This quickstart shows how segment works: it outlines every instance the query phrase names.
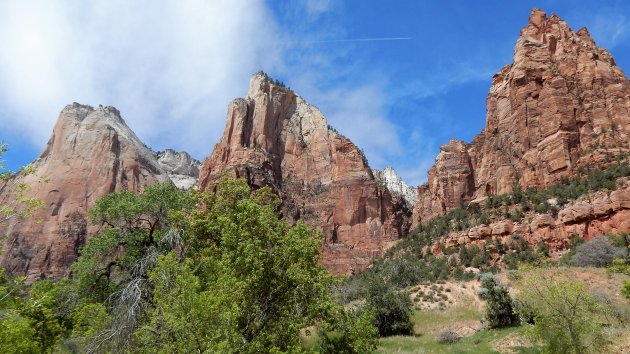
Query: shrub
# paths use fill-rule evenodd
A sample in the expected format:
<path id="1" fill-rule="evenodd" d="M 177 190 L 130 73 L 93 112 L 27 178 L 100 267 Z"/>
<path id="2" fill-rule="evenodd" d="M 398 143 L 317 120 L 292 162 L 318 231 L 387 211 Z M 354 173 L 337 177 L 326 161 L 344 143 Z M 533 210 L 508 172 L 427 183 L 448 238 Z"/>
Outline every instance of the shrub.
<path id="1" fill-rule="evenodd" d="M 627 249 L 613 246 L 606 236 L 598 236 L 592 240 L 578 246 L 575 253 L 571 259 L 571 264 L 577 266 L 582 266 L 603 267 L 611 264 L 614 258 L 619 258 L 624 257 L 627 253 Z"/>
<path id="2" fill-rule="evenodd" d="M 457 332 L 450 330 L 439 332 L 437 340 L 439 344 L 450 344 L 455 343 L 462 339 L 462 336 L 457 333 Z"/>
<path id="3" fill-rule="evenodd" d="M 599 353 L 606 352 L 607 340 L 605 334 L 605 328 L 609 323 L 608 309 L 593 296 L 588 293 L 588 289 L 581 283 L 571 280 L 545 274 L 543 270 L 527 273 L 518 296 L 519 305 L 519 312 L 524 319 L 529 319 L 533 325 L 525 332 L 535 340 L 542 340 L 546 347 L 546 352 L 555 353 Z"/>
<path id="4" fill-rule="evenodd" d="M 366 299 L 368 307 L 374 310 L 375 319 L 374 323 L 377 328 L 381 336 L 385 336 L 403 334 L 410 334 L 413 328 L 411 320 L 411 302 L 406 292 L 400 291 L 376 277 L 372 277 L 368 282 Z"/>
<path id="5" fill-rule="evenodd" d="M 628 265 L 624 259 L 620 258 L 615 258 L 612 262 L 612 264 L 606 268 L 606 273 L 610 276 L 615 273 L 619 273 L 623 274 L 630 275 L 630 265 Z"/>
<path id="6" fill-rule="evenodd" d="M 630 281 L 624 281 L 623 286 L 621 292 L 624 297 L 629 300 L 630 300 Z"/>
<path id="7" fill-rule="evenodd" d="M 620 234 L 616 235 L 608 234 L 607 236 L 613 246 L 617 247 L 626 247 L 630 246 L 630 245 L 628 241 L 628 233 L 626 232 L 621 232 Z"/>
<path id="8" fill-rule="evenodd" d="M 514 325 L 519 323 L 519 318 L 515 311 L 513 302 L 507 290 L 493 274 L 483 273 L 480 278 L 482 288 L 480 289 L 479 296 L 487 302 L 486 318 L 485 318 L 490 328 L 504 327 Z"/>
<path id="9" fill-rule="evenodd" d="M 574 235 L 570 238 L 568 249 L 569 249 L 568 252 L 563 255 L 560 260 L 560 263 L 565 265 L 569 265 L 571 263 L 571 259 L 576 252 L 577 246 L 584 243 L 584 239 L 578 236 Z"/>

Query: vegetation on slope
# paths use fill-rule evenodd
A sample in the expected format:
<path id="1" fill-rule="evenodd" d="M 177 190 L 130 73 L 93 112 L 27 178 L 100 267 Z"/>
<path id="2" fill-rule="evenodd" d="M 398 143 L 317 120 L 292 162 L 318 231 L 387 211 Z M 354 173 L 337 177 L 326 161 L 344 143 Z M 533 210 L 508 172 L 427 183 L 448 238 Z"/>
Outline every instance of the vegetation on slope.
<path id="1" fill-rule="evenodd" d="M 334 301 L 330 291 L 335 279 L 316 262 L 322 240 L 317 232 L 300 223 L 290 226 L 279 219 L 275 211 L 280 201 L 269 189 L 264 188 L 253 193 L 243 180 L 223 179 L 214 193 L 182 192 L 169 183 L 149 186 L 140 196 L 122 191 L 103 197 L 90 211 L 91 221 L 104 227 L 99 236 L 93 238 L 82 248 L 80 257 L 72 267 L 72 277 L 55 282 L 39 281 L 29 287 L 16 278 L 1 277 L 0 285 L 0 352 L 12 352 L 216 352 L 252 353 L 267 352 L 333 352 L 364 353 L 375 349 L 377 332 L 374 311 L 368 308 L 345 309 Z M 318 331 L 317 341 L 307 348 L 302 343 L 306 332 Z"/>

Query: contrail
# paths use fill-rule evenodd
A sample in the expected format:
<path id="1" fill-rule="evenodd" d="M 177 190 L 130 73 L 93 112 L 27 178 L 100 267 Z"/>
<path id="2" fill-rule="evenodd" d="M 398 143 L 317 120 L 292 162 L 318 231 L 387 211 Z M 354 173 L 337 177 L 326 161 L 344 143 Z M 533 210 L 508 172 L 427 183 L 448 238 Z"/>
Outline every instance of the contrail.
<path id="1" fill-rule="evenodd" d="M 309 41 L 312 43 L 332 43 L 353 42 L 357 42 L 380 41 L 389 41 L 410 40 L 414 38 L 410 37 L 383 37 L 377 38 L 379 37 L 375 38 L 366 38 L 344 39 L 322 40 L 313 41 Z"/>

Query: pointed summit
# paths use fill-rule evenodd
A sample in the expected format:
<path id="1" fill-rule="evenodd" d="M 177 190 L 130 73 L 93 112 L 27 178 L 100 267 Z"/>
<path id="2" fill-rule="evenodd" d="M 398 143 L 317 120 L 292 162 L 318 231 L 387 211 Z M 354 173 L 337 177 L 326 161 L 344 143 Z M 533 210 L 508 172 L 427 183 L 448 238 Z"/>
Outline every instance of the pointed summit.
<path id="1" fill-rule="evenodd" d="M 246 178 L 252 188 L 270 186 L 282 199 L 281 211 L 285 219 L 291 222 L 300 220 L 321 230 L 326 238 L 321 263 L 336 274 L 348 274 L 365 268 L 373 258 L 383 254 L 388 247 L 406 233 L 408 228 L 407 218 L 408 211 L 404 202 L 396 203 L 387 189 L 382 186 L 374 179 L 362 151 L 349 140 L 330 128 L 320 111 L 277 81 L 270 79 L 265 73 L 257 73 L 251 78 L 248 97 L 234 100 L 228 108 L 227 121 L 223 136 L 200 171 L 200 189 L 213 189 L 225 172 L 233 176 Z"/>
<path id="2" fill-rule="evenodd" d="M 630 128 L 630 83 L 609 52 L 596 46 L 586 29 L 575 32 L 557 15 L 548 16 L 542 10 L 532 9 L 528 22 L 522 30 L 515 46 L 513 64 L 505 66 L 495 75 L 487 99 L 486 127 L 469 145 L 452 140 L 442 148 L 434 166 L 429 172 L 428 183 L 419 187 L 420 193 L 414 209 L 414 223 L 418 224 L 456 208 L 465 202 L 511 192 L 516 183 L 523 189 L 548 186 L 565 177 L 573 176 L 581 166 L 605 166 L 608 160 L 606 148 L 621 152 L 629 152 Z"/>
<path id="3" fill-rule="evenodd" d="M 406 184 L 391 166 L 388 166 L 383 170 L 372 169 L 375 179 L 389 190 L 392 195 L 402 197 L 406 202 L 409 208 L 412 209 L 417 197 L 417 193 L 416 189 Z"/>
<path id="4" fill-rule="evenodd" d="M 534 7 L 530 13 L 529 22 L 529 23 L 537 27 L 538 28 L 542 28 L 546 21 L 547 17 L 546 18 L 546 13 L 542 10 L 535 8 Z"/>
<path id="5" fill-rule="evenodd" d="M 76 258 L 80 247 L 94 230 L 87 225 L 87 211 L 99 198 L 116 190 L 139 192 L 151 184 L 170 181 L 171 170 L 159 163 L 156 154 L 143 144 L 125 122 L 116 108 L 99 106 L 95 108 L 75 103 L 65 107 L 61 112 L 49 141 L 42 153 L 33 163 L 36 173 L 29 175 L 17 175 L 0 187 L 0 204 L 11 204 L 14 200 L 14 186 L 23 183 L 30 187 L 29 196 L 44 201 L 44 207 L 32 218 L 24 220 L 14 220 L 1 228 L 0 233 L 7 236 L 0 257 L 0 262 L 12 274 L 27 275 L 28 279 L 45 278 L 57 278 L 68 274 L 70 265 Z"/>

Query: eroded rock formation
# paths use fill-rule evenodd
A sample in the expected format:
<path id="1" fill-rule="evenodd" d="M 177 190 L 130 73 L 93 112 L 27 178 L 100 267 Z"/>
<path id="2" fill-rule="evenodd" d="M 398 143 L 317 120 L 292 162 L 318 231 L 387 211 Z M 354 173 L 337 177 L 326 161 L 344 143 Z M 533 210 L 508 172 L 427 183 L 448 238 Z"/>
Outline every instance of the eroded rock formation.
<path id="1" fill-rule="evenodd" d="M 507 220 L 496 221 L 487 225 L 481 225 L 464 231 L 452 233 L 439 241 L 445 247 L 458 247 L 462 245 L 468 246 L 485 244 L 488 239 L 498 239 L 504 244 L 508 244 L 512 235 L 520 235 L 529 243 L 533 245 L 544 243 L 548 246 L 551 252 L 563 251 L 569 248 L 572 237 L 578 237 L 588 240 L 609 232 L 616 234 L 630 231 L 630 180 L 624 180 L 617 190 L 611 192 L 601 191 L 586 195 L 566 205 L 554 216 L 550 214 L 537 214 L 532 212 L 528 213 L 518 222 Z M 432 251 L 439 253 L 437 243 Z"/>
<path id="2" fill-rule="evenodd" d="M 14 204 L 15 186 L 21 182 L 31 187 L 27 196 L 44 201 L 44 207 L 38 210 L 34 216 L 23 220 L 12 219 L 0 228 L 4 241 L 0 258 L 1 264 L 12 274 L 27 275 L 29 279 L 44 278 L 57 278 L 68 274 L 70 264 L 76 259 L 79 248 L 95 228 L 88 225 L 87 212 L 96 200 L 109 193 L 118 190 L 142 191 L 146 185 L 167 181 L 174 170 L 166 169 L 158 162 L 156 154 L 143 144 L 125 123 L 116 108 L 99 106 L 95 108 L 75 103 L 64 108 L 56 124 L 51 138 L 41 155 L 33 163 L 36 172 L 30 175 L 18 174 L 0 187 L 0 204 Z"/>
<path id="3" fill-rule="evenodd" d="M 413 208 L 417 197 L 416 189 L 406 184 L 392 167 L 388 166 L 383 170 L 372 169 L 372 172 L 376 180 L 388 189 L 392 195 L 404 198 L 408 205 L 409 209 Z"/>
<path id="4" fill-rule="evenodd" d="M 511 192 L 516 182 L 523 188 L 547 186 L 556 182 L 564 176 L 572 176 L 581 165 L 606 164 L 607 155 L 613 156 L 627 150 L 630 133 L 630 83 L 609 52 L 597 46 L 585 28 L 575 32 L 562 20 L 553 14 L 548 18 L 544 12 L 534 9 L 516 44 L 513 64 L 504 66 L 493 78 L 487 101 L 486 128 L 469 144 L 453 141 L 444 146 L 428 176 L 428 183 L 420 187 L 413 218 L 414 226 L 455 208 L 463 202 L 482 199 L 487 196 Z"/>
<path id="5" fill-rule="evenodd" d="M 322 264 L 336 274 L 345 274 L 363 269 L 375 257 L 382 255 L 390 243 L 400 238 L 407 230 L 407 213 L 404 201 L 395 202 L 389 192 L 375 180 L 364 155 L 350 140 L 331 129 L 320 111 L 306 102 L 289 89 L 273 83 L 265 74 L 259 73 L 252 77 L 247 98 L 235 100 L 229 105 L 225 132 L 209 158 L 205 160 L 200 173 L 200 190 L 213 188 L 224 173 L 239 177 L 245 177 L 252 188 L 270 186 L 282 199 L 281 211 L 285 219 L 292 222 L 298 219 L 321 230 L 326 238 L 322 256 Z"/>
<path id="6" fill-rule="evenodd" d="M 201 165 L 200 161 L 193 158 L 185 151 L 177 152 L 171 149 L 167 149 L 157 153 L 157 160 L 160 165 L 167 173 L 172 182 L 179 188 L 186 190 L 197 187 L 199 173 L 199 169 Z"/>

